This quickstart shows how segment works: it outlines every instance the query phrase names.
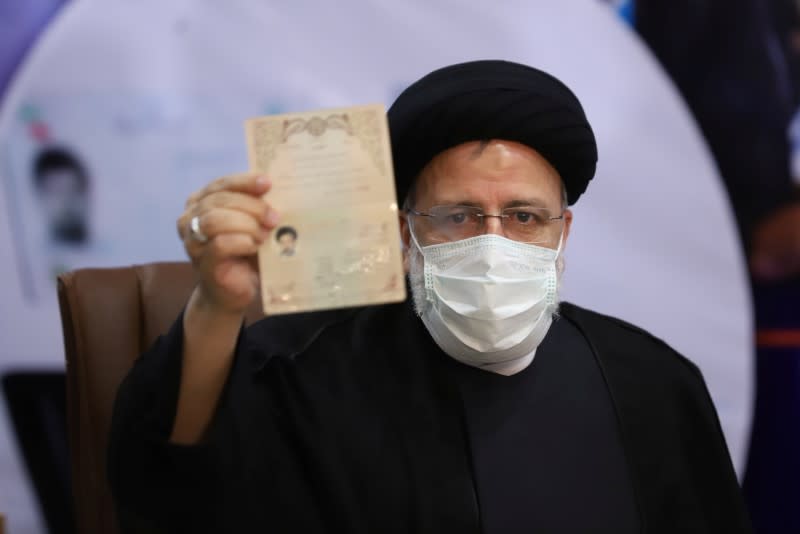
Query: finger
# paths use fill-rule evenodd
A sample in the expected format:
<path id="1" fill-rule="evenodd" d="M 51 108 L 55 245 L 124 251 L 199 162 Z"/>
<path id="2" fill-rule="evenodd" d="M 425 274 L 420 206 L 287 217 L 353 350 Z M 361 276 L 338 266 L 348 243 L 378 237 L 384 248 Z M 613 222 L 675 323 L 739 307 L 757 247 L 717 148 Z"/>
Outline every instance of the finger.
<path id="1" fill-rule="evenodd" d="M 203 218 L 206 214 L 219 209 L 234 210 L 253 218 L 266 230 L 271 230 L 276 226 L 280 218 L 278 212 L 263 200 L 236 193 L 218 193 L 188 208 L 176 221 L 176 229 L 181 241 L 191 236 L 190 225 L 194 217 Z M 201 231 L 206 232 L 201 226 Z"/>
<path id="2" fill-rule="evenodd" d="M 191 239 L 184 240 L 184 246 L 191 261 L 199 266 L 216 264 L 227 260 L 256 258 L 260 244 L 248 234 L 222 234 L 207 242 L 201 243 Z"/>
<path id="3" fill-rule="evenodd" d="M 240 173 L 219 178 L 213 181 L 202 189 L 192 194 L 187 200 L 186 205 L 187 207 L 205 197 L 223 191 L 229 191 L 238 192 L 250 195 L 260 196 L 268 192 L 271 185 L 270 179 L 261 173 Z"/>
<path id="4" fill-rule="evenodd" d="M 260 198 L 248 195 L 243 193 L 223 191 L 208 196 L 202 199 L 191 208 L 192 216 L 204 214 L 218 208 L 231 209 L 246 213 L 257 220 L 266 227 L 271 228 L 277 223 L 277 213 L 267 202 Z"/>
<path id="5" fill-rule="evenodd" d="M 217 263 L 226 259 L 237 257 L 247 257 L 254 256 L 257 252 L 259 245 L 250 235 L 244 234 L 222 234 L 209 241 L 206 245 L 204 257 L 213 263 Z"/>
<path id="6" fill-rule="evenodd" d="M 179 235 L 180 239 L 185 241 L 191 237 L 191 221 L 195 215 L 194 207 L 192 210 L 187 210 L 177 219 L 176 224 L 177 231 Z"/>
<path id="7" fill-rule="evenodd" d="M 202 215 L 198 219 L 200 230 L 209 240 L 223 234 L 231 233 L 236 234 L 247 234 L 254 238 L 258 243 L 262 241 L 267 237 L 268 232 L 262 225 L 260 221 L 249 214 L 235 209 L 216 208 Z"/>
<path id="8" fill-rule="evenodd" d="M 254 243 L 253 248 L 248 247 L 246 250 L 238 252 L 234 250 L 231 253 L 235 255 L 241 254 L 248 255 L 253 255 L 257 253 L 259 247 L 264 240 L 255 238 L 250 234 L 244 233 L 223 233 L 204 242 L 200 242 L 190 236 L 186 237 L 183 241 L 184 248 L 190 260 L 195 263 L 200 262 L 205 262 L 209 257 L 216 261 L 221 261 L 227 258 L 220 255 L 225 253 L 225 250 L 218 247 L 225 245 L 229 239 L 244 240 L 248 243 Z"/>
<path id="9" fill-rule="evenodd" d="M 180 239 L 184 241 L 188 232 L 188 227 L 190 219 L 188 217 L 186 213 L 184 213 L 177 219 L 176 224 L 176 228 Z"/>

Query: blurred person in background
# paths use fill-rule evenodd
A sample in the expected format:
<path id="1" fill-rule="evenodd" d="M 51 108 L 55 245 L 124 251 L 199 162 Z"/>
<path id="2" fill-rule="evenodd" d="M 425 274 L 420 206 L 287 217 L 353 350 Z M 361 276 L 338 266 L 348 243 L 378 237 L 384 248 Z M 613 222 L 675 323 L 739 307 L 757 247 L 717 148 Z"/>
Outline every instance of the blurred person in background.
<path id="1" fill-rule="evenodd" d="M 732 204 L 750 271 L 758 333 L 756 406 L 745 486 L 756 530 L 765 533 L 800 532 L 800 513 L 795 505 L 800 501 L 800 308 L 800 190 L 797 185 L 800 174 L 800 19 L 796 0 L 633 0 L 635 26 L 675 82 L 692 111 L 716 161 Z M 702 232 L 702 216 L 698 217 L 698 229 Z"/>

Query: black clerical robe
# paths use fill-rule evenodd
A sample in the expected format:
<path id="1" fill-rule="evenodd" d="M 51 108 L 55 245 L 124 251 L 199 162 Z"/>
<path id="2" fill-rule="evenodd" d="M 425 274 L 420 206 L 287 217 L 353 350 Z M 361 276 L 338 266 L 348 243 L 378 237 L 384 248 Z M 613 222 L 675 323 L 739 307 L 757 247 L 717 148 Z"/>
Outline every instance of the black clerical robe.
<path id="1" fill-rule="evenodd" d="M 174 417 L 180 378 L 182 332 L 181 319 L 137 362 L 118 392 L 110 439 L 108 473 L 123 527 L 132 532 L 336 532 L 361 533 L 506 532 L 549 528 L 535 518 L 538 505 L 544 518 L 565 517 L 565 531 L 599 531 L 568 520 L 570 515 L 594 513 L 613 523 L 599 508 L 613 506 L 620 510 L 620 528 L 650 533 L 751 531 L 714 408 L 698 369 L 659 340 L 628 324 L 566 303 L 550 332 L 530 368 L 512 377 L 487 377 L 454 361 L 439 351 L 407 303 L 383 306 L 269 318 L 241 331 L 230 376 L 207 434 L 198 446 L 178 446 L 167 443 Z M 596 392 L 552 404 L 572 423 L 561 426 L 541 405 L 555 389 L 537 393 L 520 381 L 569 375 L 569 362 L 585 364 L 587 358 L 567 358 L 581 351 L 591 356 L 596 374 L 588 367 L 575 368 L 574 379 Z M 575 447 L 575 440 L 587 437 L 579 418 L 597 401 L 598 466 Z M 491 432 L 492 421 L 527 403 L 532 426 L 525 427 L 525 413 L 516 413 L 513 431 Z M 555 447 L 536 453 L 536 424 L 565 444 L 564 452 Z M 576 491 L 560 485 L 557 499 L 551 495 L 561 480 L 558 469 L 546 470 L 549 453 Z M 532 495 L 507 504 L 496 493 L 517 489 Z M 510 378 L 512 396 L 496 395 L 503 382 L 493 378 Z M 566 455 L 583 458 L 573 466 Z"/>

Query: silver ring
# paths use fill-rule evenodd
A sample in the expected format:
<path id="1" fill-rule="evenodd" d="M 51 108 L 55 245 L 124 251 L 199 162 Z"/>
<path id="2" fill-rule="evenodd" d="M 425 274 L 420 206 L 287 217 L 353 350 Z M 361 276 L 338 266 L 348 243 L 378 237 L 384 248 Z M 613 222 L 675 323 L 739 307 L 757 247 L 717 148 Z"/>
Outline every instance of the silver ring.
<path id="1" fill-rule="evenodd" d="M 200 216 L 195 216 L 190 220 L 189 231 L 190 237 L 196 241 L 200 243 L 205 243 L 208 241 L 208 237 L 203 233 L 200 227 Z"/>

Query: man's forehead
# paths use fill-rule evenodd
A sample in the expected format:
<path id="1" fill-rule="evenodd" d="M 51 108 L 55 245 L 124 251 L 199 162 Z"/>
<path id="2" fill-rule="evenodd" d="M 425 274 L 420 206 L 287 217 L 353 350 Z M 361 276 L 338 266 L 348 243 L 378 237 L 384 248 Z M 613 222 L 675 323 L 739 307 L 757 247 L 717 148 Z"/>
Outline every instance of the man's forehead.
<path id="1" fill-rule="evenodd" d="M 441 153 L 433 159 L 441 158 L 459 164 L 500 171 L 517 167 L 529 167 L 558 176 L 557 170 L 536 149 L 518 142 L 501 139 L 491 139 L 493 140 L 475 141 L 463 143 Z"/>
<path id="2" fill-rule="evenodd" d="M 518 151 L 512 149 L 511 142 L 499 141 L 491 141 L 487 144 L 481 144 L 476 150 L 474 154 L 474 159 L 479 160 L 490 166 L 500 169 L 504 169 L 512 166 L 516 158 L 520 157 Z"/>
<path id="3" fill-rule="evenodd" d="M 522 144 L 504 140 L 492 140 L 490 141 L 475 141 L 464 143 L 440 153 L 423 169 L 417 180 L 417 188 L 420 193 L 427 194 L 433 193 L 438 197 L 461 198 L 465 201 L 472 199 L 472 204 L 482 196 L 483 190 L 489 187 L 496 192 L 521 195 L 516 201 L 529 200 L 533 203 L 545 203 L 545 198 L 554 194 L 558 195 L 562 187 L 560 176 L 553 166 L 535 150 Z"/>

